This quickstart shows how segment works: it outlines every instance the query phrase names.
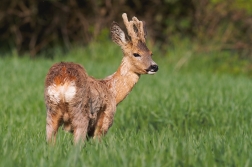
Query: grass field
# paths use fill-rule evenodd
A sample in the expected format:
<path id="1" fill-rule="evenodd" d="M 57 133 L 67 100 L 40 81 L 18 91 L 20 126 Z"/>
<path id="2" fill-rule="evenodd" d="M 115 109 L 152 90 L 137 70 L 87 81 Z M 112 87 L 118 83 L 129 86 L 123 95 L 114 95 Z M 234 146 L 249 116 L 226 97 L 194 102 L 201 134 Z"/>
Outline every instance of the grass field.
<path id="1" fill-rule="evenodd" d="M 252 105 L 251 101 L 252 91 L 252 79 L 244 75 L 233 75 L 226 73 L 218 73 L 210 71 L 211 64 L 207 61 L 196 61 L 188 58 L 188 51 L 178 50 L 170 51 L 169 56 L 163 57 L 158 51 L 154 51 L 154 59 L 159 65 L 160 69 L 155 76 L 142 76 L 140 80 L 131 93 L 118 107 L 114 123 L 107 134 L 101 142 L 90 140 L 86 142 L 84 147 L 74 146 L 72 142 L 72 135 L 61 130 L 59 132 L 56 145 L 50 148 L 45 141 L 45 122 L 46 114 L 43 96 L 44 78 L 49 68 L 53 63 L 61 61 L 73 61 L 84 65 L 89 74 L 98 78 L 102 78 L 114 72 L 120 63 L 122 53 L 119 48 L 112 44 L 96 44 L 83 49 L 76 48 L 60 57 L 61 52 L 56 52 L 56 58 L 52 60 L 41 58 L 31 60 L 27 57 L 17 58 L 14 54 L 0 59 L 0 139 L 0 166 L 7 167 L 15 166 L 46 167 L 55 167 L 100 166 L 104 167 L 139 166 L 168 167 L 177 166 L 252 166 Z"/>

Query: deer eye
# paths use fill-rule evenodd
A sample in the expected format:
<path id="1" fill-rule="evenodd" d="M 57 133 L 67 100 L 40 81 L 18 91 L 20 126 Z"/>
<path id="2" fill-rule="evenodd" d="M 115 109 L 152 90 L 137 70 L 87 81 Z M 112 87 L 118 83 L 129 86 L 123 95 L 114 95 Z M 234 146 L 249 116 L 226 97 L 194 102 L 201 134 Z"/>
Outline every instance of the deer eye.
<path id="1" fill-rule="evenodd" d="M 142 57 L 137 53 L 133 53 L 133 56 L 136 57 Z"/>

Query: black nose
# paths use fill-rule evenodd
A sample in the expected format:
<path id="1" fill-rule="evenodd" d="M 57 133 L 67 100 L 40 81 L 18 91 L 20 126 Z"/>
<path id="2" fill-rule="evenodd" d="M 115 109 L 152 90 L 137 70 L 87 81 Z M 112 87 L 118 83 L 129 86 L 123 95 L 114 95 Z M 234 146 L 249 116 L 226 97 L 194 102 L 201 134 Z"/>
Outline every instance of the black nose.
<path id="1" fill-rule="evenodd" d="M 156 72 L 158 71 L 158 65 L 151 65 L 151 71 Z"/>

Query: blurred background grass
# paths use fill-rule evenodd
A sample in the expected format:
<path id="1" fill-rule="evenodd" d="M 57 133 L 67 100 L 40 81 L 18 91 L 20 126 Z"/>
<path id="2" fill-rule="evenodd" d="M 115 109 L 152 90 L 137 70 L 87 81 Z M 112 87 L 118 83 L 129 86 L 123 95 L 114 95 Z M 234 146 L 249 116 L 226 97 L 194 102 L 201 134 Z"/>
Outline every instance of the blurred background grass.
<path id="1" fill-rule="evenodd" d="M 83 64 L 89 74 L 97 78 L 102 78 L 114 72 L 118 67 L 122 57 L 121 49 L 111 42 L 89 44 L 86 48 L 75 47 L 63 55 L 61 51 L 55 51 L 55 56 L 53 60 L 42 57 L 31 59 L 27 56 L 21 57 L 15 56 L 15 52 L 7 56 L 1 58 L 0 83 L 0 115 L 0 166 L 47 166 L 51 167 L 64 166 L 161 166 L 251 166 L 252 153 L 251 148 L 252 144 L 251 140 L 252 106 L 251 100 L 252 86 L 251 78 L 245 74 L 235 74 L 223 71 L 218 73 L 206 59 L 201 59 L 204 55 L 197 55 L 199 59 L 191 59 L 189 49 L 175 49 L 166 56 L 157 56 L 162 54 L 157 49 L 153 58 L 158 64 L 160 68 L 157 74 L 140 76 L 141 78 L 127 98 L 118 106 L 113 125 L 106 136 L 99 142 L 92 140 L 88 140 L 83 147 L 75 147 L 72 142 L 72 135 L 60 129 L 57 138 L 57 143 L 54 147 L 50 147 L 45 140 L 46 111 L 43 98 L 43 85 L 45 76 L 50 66 L 56 62 L 63 61 L 71 61 Z M 222 56 L 221 51 L 214 56 Z"/>

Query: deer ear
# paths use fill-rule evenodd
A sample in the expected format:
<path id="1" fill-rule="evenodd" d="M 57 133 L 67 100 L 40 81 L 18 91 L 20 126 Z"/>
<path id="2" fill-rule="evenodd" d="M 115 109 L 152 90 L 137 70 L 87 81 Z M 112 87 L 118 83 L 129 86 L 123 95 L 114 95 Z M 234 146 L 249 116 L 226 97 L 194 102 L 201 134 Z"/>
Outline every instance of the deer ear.
<path id="1" fill-rule="evenodd" d="M 112 40 L 119 45 L 122 46 L 126 44 L 127 44 L 127 40 L 124 32 L 123 31 L 116 22 L 113 22 L 111 26 L 111 30 L 110 28 Z"/>
<path id="2" fill-rule="evenodd" d="M 145 40 L 147 36 L 147 30 L 145 21 L 142 21 L 143 23 L 144 36 Z"/>

